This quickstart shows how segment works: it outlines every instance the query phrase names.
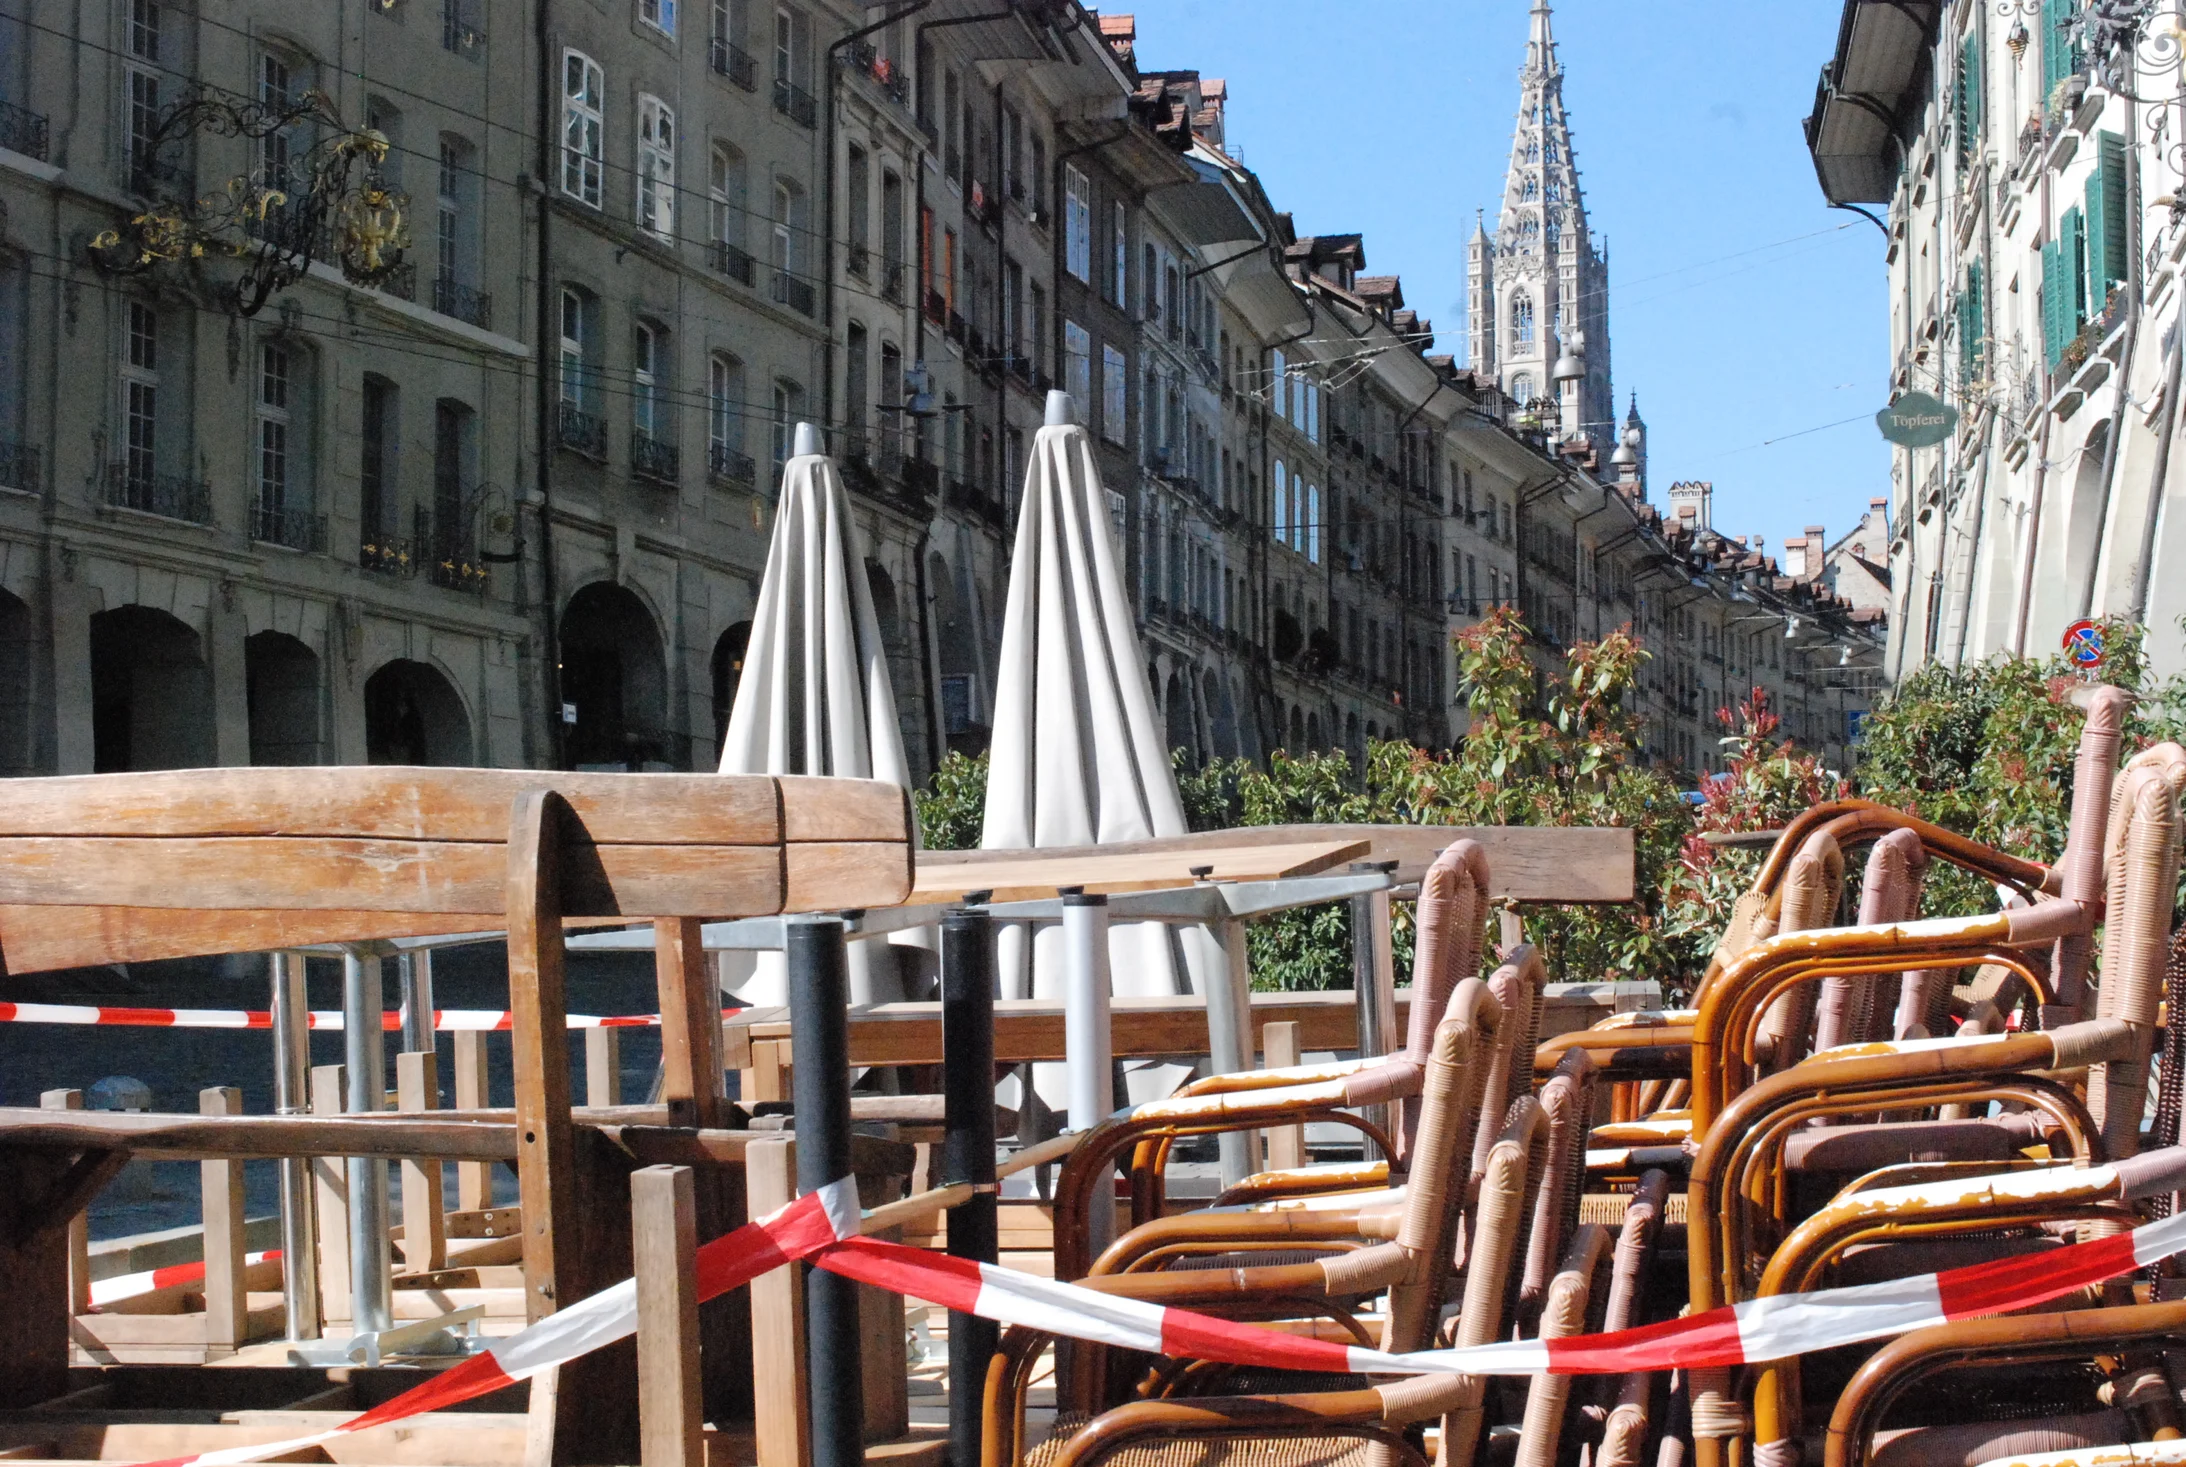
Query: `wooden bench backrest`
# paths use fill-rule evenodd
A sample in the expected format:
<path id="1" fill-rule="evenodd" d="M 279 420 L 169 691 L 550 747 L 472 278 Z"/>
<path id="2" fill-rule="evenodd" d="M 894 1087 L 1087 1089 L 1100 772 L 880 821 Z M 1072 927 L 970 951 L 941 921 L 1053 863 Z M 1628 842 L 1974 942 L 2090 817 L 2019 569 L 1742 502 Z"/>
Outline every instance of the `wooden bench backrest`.
<path id="1" fill-rule="evenodd" d="M 0 784 L 0 950 L 8 972 L 503 926 L 507 906 L 512 808 L 519 794 L 547 788 L 564 797 L 572 815 L 559 835 L 560 907 L 565 919 L 723 917 L 892 905 L 908 894 L 913 870 L 908 793 L 888 782 L 802 777 L 582 773 L 393 767 L 201 770 L 23 779 Z"/>

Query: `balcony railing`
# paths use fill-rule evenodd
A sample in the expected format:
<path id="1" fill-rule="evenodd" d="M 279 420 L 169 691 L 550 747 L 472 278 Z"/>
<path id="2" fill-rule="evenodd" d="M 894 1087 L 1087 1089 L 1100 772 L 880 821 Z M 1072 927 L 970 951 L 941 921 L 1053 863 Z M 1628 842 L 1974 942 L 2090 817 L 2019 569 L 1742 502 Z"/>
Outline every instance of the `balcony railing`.
<path id="1" fill-rule="evenodd" d="M 444 273 L 435 278 L 433 290 L 433 307 L 435 311 L 468 323 L 486 331 L 492 327 L 492 298 L 490 294 L 459 283 Z"/>
<path id="2" fill-rule="evenodd" d="M 817 119 L 817 101 L 811 93 L 797 86 L 786 78 L 777 76 L 774 81 L 773 94 L 774 109 L 798 125 L 807 128 L 815 127 Z"/>
<path id="3" fill-rule="evenodd" d="M 630 440 L 630 454 L 632 473 L 638 477 L 661 484 L 673 485 L 680 480 L 680 453 L 677 445 L 641 430 L 633 430 Z"/>
<path id="4" fill-rule="evenodd" d="M 413 512 L 413 536 L 418 555 L 434 584 L 451 589 L 469 592 L 483 591 L 487 583 L 488 572 L 477 551 L 473 529 L 467 522 L 438 517 L 421 505 Z"/>
<path id="5" fill-rule="evenodd" d="M 45 116 L 6 102 L 0 102 L 0 148 L 44 161 L 48 157 L 49 141 L 48 121 Z"/>
<path id="6" fill-rule="evenodd" d="M 251 537 L 254 541 L 310 553 L 324 553 L 326 546 L 326 516 L 271 504 L 262 497 L 253 504 L 251 523 Z"/>
<path id="7" fill-rule="evenodd" d="M 382 294 L 414 303 L 416 299 L 416 267 L 414 262 L 406 262 L 379 280 L 376 287 Z"/>
<path id="8" fill-rule="evenodd" d="M 889 302 L 899 304 L 903 301 L 907 270 L 906 263 L 899 259 L 883 258 L 880 283 L 882 297 Z"/>
<path id="9" fill-rule="evenodd" d="M 604 461 L 607 453 L 607 426 L 604 418 L 584 411 L 575 404 L 564 401 L 559 406 L 557 440 L 561 446 L 593 459 Z"/>
<path id="10" fill-rule="evenodd" d="M 715 240 L 711 245 L 712 265 L 715 271 L 748 287 L 755 284 L 755 258 L 742 248 L 723 240 Z"/>
<path id="11" fill-rule="evenodd" d="M 856 43 L 839 55 L 839 62 L 847 69 L 863 73 L 899 104 L 907 104 L 910 96 L 907 76 L 893 61 L 880 55 L 876 47 L 868 43 Z"/>
<path id="12" fill-rule="evenodd" d="M 851 244 L 846 247 L 846 268 L 849 273 L 864 279 L 868 274 L 870 262 L 870 252 L 867 246 L 860 244 Z"/>
<path id="13" fill-rule="evenodd" d="M 374 533 L 368 529 L 360 540 L 358 562 L 364 570 L 378 574 L 400 576 L 414 575 L 419 565 L 414 541 L 408 537 Z"/>
<path id="14" fill-rule="evenodd" d="M 30 493 L 40 492 L 42 486 L 41 458 L 38 449 L 27 444 L 0 441 L 0 487 Z"/>
<path id="15" fill-rule="evenodd" d="M 748 91 L 756 91 L 756 60 L 722 36 L 714 36 L 711 41 L 710 63 L 713 70 L 736 85 Z"/>
<path id="16" fill-rule="evenodd" d="M 108 467 L 107 502 L 111 507 L 122 508 L 208 526 L 212 521 L 208 483 L 181 475 L 132 472 L 127 463 L 114 463 Z"/>
<path id="17" fill-rule="evenodd" d="M 752 457 L 728 444 L 719 442 L 709 444 L 708 465 L 711 476 L 718 480 L 747 484 L 754 482 L 756 467 Z"/>
<path id="18" fill-rule="evenodd" d="M 816 293 L 813 284 L 785 270 L 776 269 L 772 276 L 771 293 L 774 301 L 809 317 L 816 314 Z"/>

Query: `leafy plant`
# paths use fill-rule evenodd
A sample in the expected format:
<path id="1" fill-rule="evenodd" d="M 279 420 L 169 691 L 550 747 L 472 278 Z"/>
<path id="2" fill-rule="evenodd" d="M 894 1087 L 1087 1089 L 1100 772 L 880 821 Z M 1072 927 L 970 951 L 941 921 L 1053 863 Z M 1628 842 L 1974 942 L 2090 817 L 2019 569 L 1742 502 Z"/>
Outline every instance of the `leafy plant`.
<path id="1" fill-rule="evenodd" d="M 960 850 L 977 848 L 982 833 L 989 758 L 984 752 L 974 757 L 951 750 L 936 769 L 925 789 L 916 793 L 915 802 L 922 843 L 928 850 Z"/>

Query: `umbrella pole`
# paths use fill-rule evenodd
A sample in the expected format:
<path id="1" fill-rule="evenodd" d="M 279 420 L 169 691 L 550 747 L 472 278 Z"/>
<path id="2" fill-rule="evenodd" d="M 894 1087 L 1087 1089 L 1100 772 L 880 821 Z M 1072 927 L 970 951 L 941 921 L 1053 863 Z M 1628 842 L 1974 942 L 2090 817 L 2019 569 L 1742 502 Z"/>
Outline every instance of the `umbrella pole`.
<path id="1" fill-rule="evenodd" d="M 989 1189 L 956 1205 L 947 1215 L 947 1245 L 950 1256 L 989 1264 L 998 1262 L 998 1237 L 994 1088 L 994 923 L 986 911 L 968 907 L 947 913 L 942 922 L 941 987 L 944 1105 L 941 1181 L 946 1185 L 967 1183 Z M 987 1368 L 998 1342 L 998 1325 L 974 1315 L 952 1311 L 948 1321 L 950 1467 L 978 1467 L 982 1457 L 983 1398 Z"/>
<path id="2" fill-rule="evenodd" d="M 1210 977 L 1205 994 L 1210 1067 L 1213 1074 L 1238 1074 L 1253 1069 L 1254 1048 L 1250 1026 L 1249 977 L 1245 923 L 1233 918 L 1214 925 L 1186 928 L 1185 941 L 1203 941 L 1209 961 L 1203 966 Z M 1224 1131 L 1217 1136 L 1220 1178 L 1224 1188 L 1240 1184 L 1257 1169 L 1259 1134 L 1252 1131 Z"/>
<path id="3" fill-rule="evenodd" d="M 1082 889 L 1065 889 L 1062 894 L 1065 961 L 1065 1044 L 1067 1055 L 1069 1129 L 1082 1133 L 1095 1127 L 1114 1110 L 1108 902 L 1106 895 L 1085 893 Z M 1114 1194 L 1112 1186 L 1095 1188 L 1095 1199 L 1087 1225 L 1089 1257 L 1097 1257 L 1114 1236 Z"/>
<path id="4" fill-rule="evenodd" d="M 850 1174 L 850 1073 L 847 1021 L 848 990 L 846 929 L 840 917 L 795 917 L 786 922 L 785 947 L 792 1037 L 794 1124 L 799 1192 L 808 1194 Z M 864 1467 L 863 1393 L 858 1287 L 854 1281 L 816 1267 L 804 1271 L 810 1460 L 814 1467 Z"/>
<path id="5" fill-rule="evenodd" d="M 290 1340 L 316 1340 L 321 1334 L 315 1199 L 309 1159 L 289 1158 L 280 1162 L 280 1213 L 283 1255 L 282 1272 L 287 1334 Z M 285 1116 L 309 1113 L 309 1060 L 304 955 L 278 952 L 269 955 L 276 1112 Z"/>
<path id="6" fill-rule="evenodd" d="M 1390 922 L 1392 901 L 1385 890 L 1351 897 L 1350 906 L 1358 1054 L 1362 1059 L 1389 1055 L 1396 1040 Z M 1392 1106 L 1382 1103 L 1361 1108 L 1364 1118 L 1387 1134 L 1394 1134 Z M 1351 871 L 1392 870 L 1394 863 L 1353 863 Z M 1378 1157 L 1379 1145 L 1367 1140 L 1363 1156 L 1370 1162 Z"/>
<path id="7" fill-rule="evenodd" d="M 346 1161 L 350 1244 L 352 1323 L 357 1335 L 374 1336 L 392 1327 L 387 1163 L 384 1158 L 351 1156 Z M 344 950 L 344 1030 L 347 1077 L 346 1109 L 352 1113 L 377 1113 L 385 1108 L 382 959 L 368 948 L 351 947 Z"/>

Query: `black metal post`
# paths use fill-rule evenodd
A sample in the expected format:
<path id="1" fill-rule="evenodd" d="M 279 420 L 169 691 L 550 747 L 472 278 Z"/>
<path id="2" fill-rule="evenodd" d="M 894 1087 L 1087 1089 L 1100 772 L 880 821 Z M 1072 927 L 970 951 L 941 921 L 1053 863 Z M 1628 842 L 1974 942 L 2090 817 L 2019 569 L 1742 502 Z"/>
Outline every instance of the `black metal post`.
<path id="1" fill-rule="evenodd" d="M 786 922 L 786 961 L 792 1031 L 794 1128 L 799 1191 L 809 1193 L 850 1174 L 850 1071 L 847 1028 L 848 982 L 845 926 L 839 917 L 798 917 Z M 812 1467 L 864 1467 L 863 1389 L 857 1285 L 851 1279 L 813 1267 L 805 1275 L 809 1433 Z"/>
<path id="2" fill-rule="evenodd" d="M 993 919 L 984 909 L 962 908 L 947 913 L 942 924 L 941 974 L 944 1122 L 940 1180 L 946 1185 L 965 1183 L 992 1187 L 996 1179 L 994 1024 L 995 942 Z M 982 1456 L 982 1407 L 987 1368 L 998 1342 L 998 1325 L 973 1315 L 952 1311 L 949 1317 L 950 1467 L 978 1467 Z M 987 1263 L 998 1262 L 998 1202 L 989 1190 L 956 1205 L 947 1216 L 948 1253 L 953 1257 Z"/>

